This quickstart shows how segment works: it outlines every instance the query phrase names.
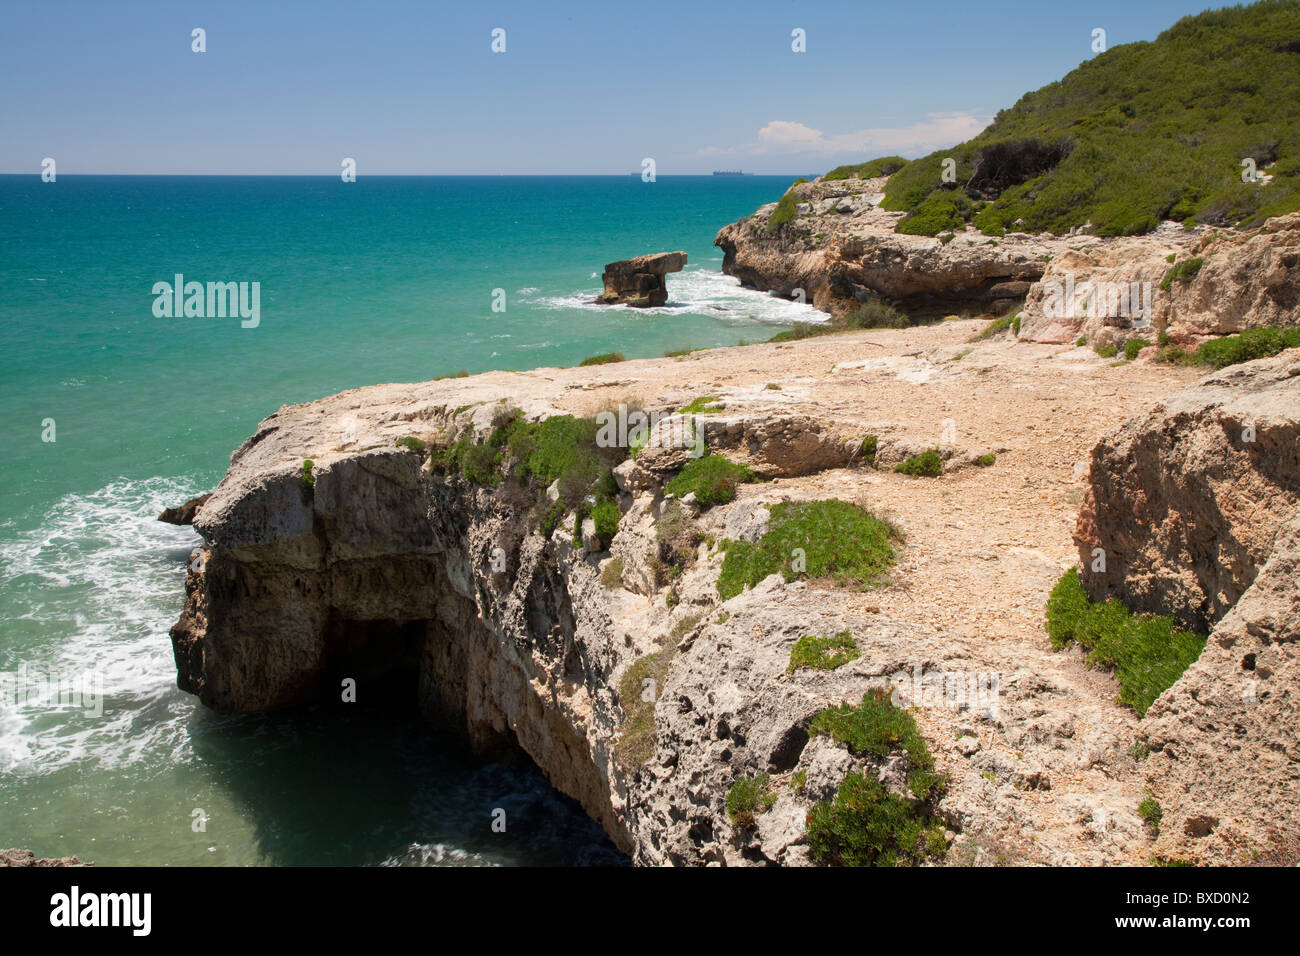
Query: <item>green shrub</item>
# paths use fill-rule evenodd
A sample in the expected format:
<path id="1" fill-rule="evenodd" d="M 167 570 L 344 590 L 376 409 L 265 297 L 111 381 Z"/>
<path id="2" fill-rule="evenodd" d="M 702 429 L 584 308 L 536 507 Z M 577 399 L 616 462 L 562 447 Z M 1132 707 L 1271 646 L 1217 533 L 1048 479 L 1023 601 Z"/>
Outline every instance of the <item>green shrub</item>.
<path id="1" fill-rule="evenodd" d="M 1300 347 L 1300 327 L 1262 327 L 1246 330 L 1241 333 L 1205 342 L 1197 350 L 1194 360 L 1197 364 L 1208 365 L 1218 369 L 1237 363 L 1273 356 L 1288 348 Z"/>
<path id="2" fill-rule="evenodd" d="M 978 457 L 975 462 L 979 467 L 988 467 L 994 464 L 996 460 L 996 454 L 992 453 L 987 453 Z"/>
<path id="3" fill-rule="evenodd" d="M 693 492 L 698 503 L 703 507 L 727 503 L 734 499 L 738 484 L 756 481 L 756 477 L 748 466 L 733 462 L 721 455 L 710 454 L 689 461 L 681 471 L 665 485 L 665 490 L 679 498 Z"/>
<path id="4" fill-rule="evenodd" d="M 1012 321 L 1012 330 L 1014 335 L 1018 337 L 1020 333 L 1022 316 L 1018 313 Z"/>
<path id="5" fill-rule="evenodd" d="M 778 202 L 776 207 L 768 218 L 767 231 L 775 233 L 786 223 L 791 221 L 796 217 L 798 200 L 794 191 L 796 186 L 809 181 L 801 177 L 795 181 Z"/>
<path id="6" fill-rule="evenodd" d="M 725 404 L 718 400 L 717 396 L 708 395 L 699 397 L 678 411 L 683 414 L 716 414 L 725 410 Z"/>
<path id="7" fill-rule="evenodd" d="M 1082 347 L 1087 345 L 1087 340 L 1086 336 L 1080 336 L 1076 341 L 1076 347 Z"/>
<path id="8" fill-rule="evenodd" d="M 934 760 L 911 715 L 893 705 L 881 690 L 867 692 L 858 706 L 842 705 L 816 713 L 809 728 L 812 735 L 827 735 L 857 755 L 884 759 L 901 750 L 907 754 L 908 788 L 917 801 L 915 805 L 884 790 L 871 772 L 847 774 L 832 802 L 817 805 L 809 814 L 808 839 L 813 858 L 825 863 L 854 866 L 918 863 L 946 851 L 942 824 L 928 808 L 942 781 L 933 771 Z"/>
<path id="9" fill-rule="evenodd" d="M 1143 348 L 1145 348 L 1151 344 L 1148 340 L 1139 337 L 1127 340 L 1124 347 L 1124 353 L 1127 360 L 1132 361 L 1136 359 Z"/>
<path id="10" fill-rule="evenodd" d="M 810 732 L 813 736 L 824 735 L 845 746 L 854 754 L 887 757 L 897 749 L 907 752 L 911 767 L 920 770 L 933 769 L 933 758 L 911 715 L 893 704 L 883 692 L 876 690 L 865 693 L 859 705 L 843 704 L 817 712 L 811 723 Z"/>
<path id="11" fill-rule="evenodd" d="M 909 212 L 897 225 L 896 231 L 906 234 L 933 236 L 963 228 L 972 208 L 971 200 L 962 191 L 942 189 L 934 192 Z"/>
<path id="12" fill-rule="evenodd" d="M 907 316 L 880 299 L 873 297 L 862 302 L 851 310 L 844 313 L 838 320 L 836 324 L 841 327 L 855 329 L 888 328 L 906 328 L 910 324 Z"/>
<path id="13" fill-rule="evenodd" d="M 940 477 L 943 472 L 943 461 L 939 451 L 934 448 L 918 455 L 912 456 L 896 466 L 893 471 L 915 477 Z"/>
<path id="14" fill-rule="evenodd" d="M 1118 347 L 1114 345 L 1096 345 L 1093 350 L 1097 355 L 1103 358 L 1110 358 L 1115 357 L 1118 353 Z"/>
<path id="15" fill-rule="evenodd" d="M 727 794 L 725 803 L 729 819 L 737 829 L 744 830 L 754 826 L 756 816 L 770 809 L 776 801 L 776 795 L 770 791 L 770 780 L 767 774 L 737 778 Z"/>
<path id="16" fill-rule="evenodd" d="M 1076 571 L 1072 567 L 1060 580 L 1049 595 L 1046 610 L 1046 626 L 1053 648 L 1059 651 L 1075 641 L 1086 652 L 1088 665 L 1112 668 L 1120 684 L 1120 702 L 1134 709 L 1141 718 L 1149 707 L 1200 655 L 1206 644 L 1206 638 L 1188 631 L 1175 630 L 1171 617 L 1132 614 L 1117 598 L 1097 604 L 1086 593 Z"/>
<path id="17" fill-rule="evenodd" d="M 608 547 L 609 543 L 617 533 L 621 512 L 617 503 L 611 500 L 602 500 L 592 506 L 590 514 L 594 524 L 596 533 L 602 544 L 602 549 Z"/>
<path id="18" fill-rule="evenodd" d="M 309 489 L 314 489 L 314 480 L 313 470 L 314 462 L 310 458 L 303 461 L 302 470 L 302 482 L 305 487 Z"/>
<path id="19" fill-rule="evenodd" d="M 622 586 L 622 580 L 625 564 L 624 560 L 621 556 L 610 559 L 601 570 L 600 581 L 603 587 L 609 590 L 613 590 Z"/>
<path id="20" fill-rule="evenodd" d="M 860 653 L 850 632 L 846 630 L 832 637 L 823 638 L 810 635 L 801 636 L 792 648 L 786 673 L 793 673 L 800 669 L 833 670 L 859 657 Z"/>
<path id="21" fill-rule="evenodd" d="M 868 435 L 863 439 L 859 449 L 859 454 L 868 465 L 874 467 L 878 446 L 878 436 L 874 435 Z"/>
<path id="22" fill-rule="evenodd" d="M 824 864 L 842 866 L 894 866 L 920 864 L 930 857 L 942 855 L 946 849 L 943 825 L 923 810 L 894 795 L 887 793 L 874 777 L 859 773 L 849 773 L 842 782 L 833 801 L 816 805 L 808 815 L 807 839 L 812 858 Z"/>
<path id="23" fill-rule="evenodd" d="M 579 367 L 583 367 L 607 364 L 620 363 L 626 361 L 625 356 L 620 352 L 613 352 L 595 355 L 584 359 L 579 363 Z"/>
<path id="24" fill-rule="evenodd" d="M 1192 258 L 1176 264 L 1171 268 L 1159 285 L 1160 290 L 1168 291 L 1171 287 L 1173 281 L 1188 281 L 1198 273 L 1203 263 L 1202 258 Z"/>
<path id="25" fill-rule="evenodd" d="M 416 453 L 423 453 L 427 447 L 427 443 L 418 438 L 411 436 L 407 436 L 396 439 L 396 445 Z"/>
<path id="26" fill-rule="evenodd" d="M 1011 316 L 1004 316 L 993 319 L 990 323 L 981 333 L 979 339 L 986 339 L 1003 332 L 1012 327 L 1013 322 Z"/>
<path id="27" fill-rule="evenodd" d="M 781 573 L 787 581 L 792 581 L 802 573 L 811 579 L 830 577 L 842 586 L 867 587 L 895 562 L 888 525 L 857 506 L 837 499 L 808 502 L 783 502 L 770 506 L 769 528 L 756 543 L 723 540 L 726 553 L 717 586 L 721 598 L 729 599 L 774 573 Z M 794 571 L 793 559 L 796 548 L 804 552 L 804 571 Z"/>
<path id="28" fill-rule="evenodd" d="M 862 164 L 852 165 L 843 165 L 833 169 L 822 177 L 823 181 L 836 181 L 850 178 L 865 179 L 871 179 L 891 175 L 908 164 L 908 160 L 895 156 L 889 156 L 875 159 Z"/>
<path id="29" fill-rule="evenodd" d="M 1163 814 L 1163 810 L 1158 802 L 1148 795 L 1138 806 L 1137 811 L 1139 815 L 1151 828 L 1154 835 L 1158 835 Z"/>

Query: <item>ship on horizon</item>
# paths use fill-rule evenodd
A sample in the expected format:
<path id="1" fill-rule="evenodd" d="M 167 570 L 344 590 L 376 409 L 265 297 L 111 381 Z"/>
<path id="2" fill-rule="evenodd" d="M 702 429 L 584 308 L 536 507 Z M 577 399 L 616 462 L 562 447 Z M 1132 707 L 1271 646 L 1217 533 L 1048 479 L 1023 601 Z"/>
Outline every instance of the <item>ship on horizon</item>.
<path id="1" fill-rule="evenodd" d="M 750 173 L 746 173 L 740 170 L 716 170 L 711 174 L 714 176 L 751 176 L 756 174 Z"/>

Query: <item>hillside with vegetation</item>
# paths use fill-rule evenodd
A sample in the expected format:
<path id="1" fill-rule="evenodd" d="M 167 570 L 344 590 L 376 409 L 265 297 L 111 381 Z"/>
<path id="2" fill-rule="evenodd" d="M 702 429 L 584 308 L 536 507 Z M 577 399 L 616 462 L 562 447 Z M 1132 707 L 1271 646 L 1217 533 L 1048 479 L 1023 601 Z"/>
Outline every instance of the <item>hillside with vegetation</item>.
<path id="1" fill-rule="evenodd" d="M 1025 96 L 973 139 L 900 166 L 887 183 L 883 208 L 907 213 L 896 228 L 905 234 L 938 235 L 972 223 L 989 236 L 1012 231 L 1065 233 L 1078 226 L 1103 237 L 1151 232 L 1163 220 L 1218 226 L 1249 225 L 1300 209 L 1300 0 L 1267 0 L 1249 6 L 1226 8 L 1184 18 L 1150 42 L 1126 44 L 1101 53 L 1061 79 Z M 955 159 L 956 182 L 942 183 L 944 159 Z M 892 157 L 862 167 L 898 166 Z M 1243 181 L 1250 168 L 1253 161 L 1255 181 Z M 827 175 L 840 176 L 853 167 L 842 167 Z"/>

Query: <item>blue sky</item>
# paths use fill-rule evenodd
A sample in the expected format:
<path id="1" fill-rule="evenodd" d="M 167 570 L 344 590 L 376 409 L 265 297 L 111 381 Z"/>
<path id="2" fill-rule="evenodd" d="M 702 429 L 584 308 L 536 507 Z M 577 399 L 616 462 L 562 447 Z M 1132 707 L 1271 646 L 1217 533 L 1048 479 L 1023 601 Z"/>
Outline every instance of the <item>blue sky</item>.
<path id="1" fill-rule="evenodd" d="M 1180 17 L 1216 5 L 1190 0 L 907 2 L 566 2 L 488 3 L 229 0 L 219 3 L 4 0 L 0 38 L 0 172 L 37 174 L 43 157 L 55 157 L 59 173 L 338 174 L 342 157 L 355 157 L 359 174 L 617 174 L 640 170 L 642 157 L 654 157 L 661 176 L 737 168 L 760 173 L 805 173 L 885 154 L 915 156 L 970 137 L 1022 94 L 1060 77 L 1091 56 L 1092 29 L 1104 28 L 1109 45 L 1151 39 Z M 207 52 L 191 52 L 193 27 L 206 29 Z M 491 30 L 506 30 L 506 53 L 491 53 Z M 806 53 L 791 52 L 791 30 L 806 30 Z"/>

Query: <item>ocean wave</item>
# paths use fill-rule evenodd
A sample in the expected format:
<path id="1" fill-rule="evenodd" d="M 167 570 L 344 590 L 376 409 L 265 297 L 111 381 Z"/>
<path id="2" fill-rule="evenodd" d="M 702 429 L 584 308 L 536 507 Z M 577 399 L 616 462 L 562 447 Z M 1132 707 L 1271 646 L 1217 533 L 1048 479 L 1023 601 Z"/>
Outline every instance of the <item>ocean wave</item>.
<path id="1" fill-rule="evenodd" d="M 116 481 L 90 494 L 69 494 L 50 507 L 36 528 L 23 532 L 0 530 L 0 596 L 8 622 L 0 646 L 0 769 L 47 773 L 89 759 L 108 766 L 183 744 L 183 722 L 171 711 L 180 707 L 168 630 L 181 609 L 187 555 L 201 539 L 192 529 L 157 522 L 158 512 L 195 494 L 197 481 L 185 477 Z"/>
<path id="2" fill-rule="evenodd" d="M 670 298 L 665 306 L 634 310 L 630 307 L 601 305 L 594 301 L 602 290 L 598 288 L 580 290 L 560 296 L 543 296 L 521 300 L 526 304 L 549 311 L 575 309 L 601 311 L 620 308 L 635 312 L 639 316 L 698 314 L 711 316 L 725 322 L 790 325 L 796 322 L 822 323 L 830 318 L 809 304 L 803 304 L 740 286 L 740 281 L 719 271 L 697 268 L 670 275 L 668 285 Z"/>

